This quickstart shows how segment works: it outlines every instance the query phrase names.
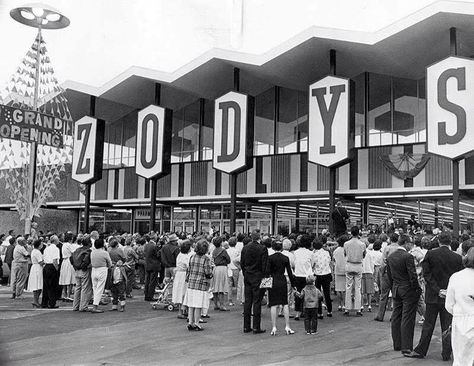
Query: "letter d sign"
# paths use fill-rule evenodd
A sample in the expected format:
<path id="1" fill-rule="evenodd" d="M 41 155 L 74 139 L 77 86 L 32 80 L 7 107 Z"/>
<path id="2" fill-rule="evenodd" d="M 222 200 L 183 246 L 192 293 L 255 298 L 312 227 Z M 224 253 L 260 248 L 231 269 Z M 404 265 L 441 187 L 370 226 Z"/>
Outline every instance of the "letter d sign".
<path id="1" fill-rule="evenodd" d="M 241 93 L 233 92 L 229 92 L 215 101 L 214 142 L 213 168 L 229 174 L 237 172 L 249 167 L 251 163 L 253 140 L 253 119 L 254 105 L 253 98 Z"/>
<path id="2" fill-rule="evenodd" d="M 81 183 L 93 183 L 101 179 L 102 173 L 104 137 L 105 123 L 103 120 L 98 120 L 89 116 L 85 116 L 75 123 L 74 127 L 73 146 L 72 178 Z"/>

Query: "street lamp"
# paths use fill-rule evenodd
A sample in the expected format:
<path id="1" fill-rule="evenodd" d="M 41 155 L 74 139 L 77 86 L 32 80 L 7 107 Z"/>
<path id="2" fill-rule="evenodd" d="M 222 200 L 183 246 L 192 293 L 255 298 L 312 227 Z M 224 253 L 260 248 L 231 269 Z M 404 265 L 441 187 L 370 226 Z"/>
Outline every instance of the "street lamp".
<path id="1" fill-rule="evenodd" d="M 36 51 L 35 83 L 33 105 L 33 110 L 38 110 L 39 89 L 41 56 L 40 49 L 42 38 L 41 33 L 42 29 L 61 29 L 66 27 L 70 24 L 70 20 L 55 9 L 47 5 L 36 3 L 16 8 L 11 10 L 10 14 L 12 18 L 22 24 L 36 28 L 38 31 L 37 35 L 38 43 Z M 25 234 L 30 234 L 32 217 L 29 215 L 32 211 L 33 207 L 37 153 L 37 142 L 30 142 L 30 158 L 28 174 L 28 190 L 29 206 L 27 206 L 27 214 L 25 220 Z"/>

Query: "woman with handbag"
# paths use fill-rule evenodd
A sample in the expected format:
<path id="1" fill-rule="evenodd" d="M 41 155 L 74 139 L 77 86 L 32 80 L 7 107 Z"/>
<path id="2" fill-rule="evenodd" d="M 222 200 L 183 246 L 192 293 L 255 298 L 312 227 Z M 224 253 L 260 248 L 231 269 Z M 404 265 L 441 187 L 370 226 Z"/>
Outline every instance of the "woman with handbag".
<path id="1" fill-rule="evenodd" d="M 220 235 L 214 239 L 214 244 L 215 248 L 212 253 L 212 256 L 215 267 L 214 270 L 212 283 L 214 307 L 214 310 L 226 311 L 230 310 L 225 307 L 225 294 L 229 292 L 228 273 L 227 265 L 230 263 L 230 258 L 226 250 L 222 246 L 223 239 Z"/>
<path id="2" fill-rule="evenodd" d="M 270 334 L 273 336 L 276 335 L 277 330 L 276 326 L 277 314 L 277 309 L 279 306 L 283 306 L 283 312 L 285 320 L 285 332 L 288 336 L 295 333 L 290 327 L 289 322 L 288 289 L 287 288 L 287 281 L 285 275 L 287 273 L 291 284 L 293 287 L 295 282 L 290 263 L 289 258 L 282 253 L 282 241 L 272 240 L 272 249 L 276 252 L 268 257 L 266 272 L 267 277 L 272 277 L 272 283 L 268 290 L 269 305 L 271 308 L 271 312 L 272 330 Z"/>
<path id="3" fill-rule="evenodd" d="M 197 242 L 195 250 L 195 254 L 191 257 L 186 275 L 187 288 L 184 300 L 183 305 L 188 306 L 188 331 L 202 331 L 203 329 L 198 325 L 201 314 L 201 309 L 207 306 L 209 299 L 207 292 L 210 287 L 210 279 L 213 277 L 211 263 L 211 259 L 206 255 L 209 245 L 206 239 L 202 239 Z"/>

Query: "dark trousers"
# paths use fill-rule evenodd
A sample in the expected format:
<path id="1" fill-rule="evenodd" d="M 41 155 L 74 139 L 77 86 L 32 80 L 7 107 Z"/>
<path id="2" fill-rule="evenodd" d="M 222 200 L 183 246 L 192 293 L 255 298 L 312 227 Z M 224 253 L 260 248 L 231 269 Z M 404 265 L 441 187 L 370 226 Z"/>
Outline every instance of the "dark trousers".
<path id="1" fill-rule="evenodd" d="M 305 308 L 304 311 L 304 324 L 306 332 L 308 332 L 313 333 L 317 331 L 318 324 L 318 320 L 317 316 L 319 308 Z"/>
<path id="2" fill-rule="evenodd" d="M 425 317 L 419 343 L 418 344 L 415 349 L 416 352 L 426 357 L 438 315 L 439 314 L 440 318 L 441 330 L 444 331 L 448 329 L 452 322 L 452 316 L 445 308 L 445 303 L 439 304 L 426 304 Z M 450 337 L 445 337 L 442 341 L 442 357 L 448 358 L 451 356 L 452 350 Z"/>
<path id="3" fill-rule="evenodd" d="M 120 301 L 124 301 L 125 299 L 125 281 L 124 280 L 112 285 L 111 289 L 112 297 L 112 303 L 113 305 L 117 305 L 120 299 Z"/>
<path id="4" fill-rule="evenodd" d="M 127 295 L 131 295 L 133 287 L 135 286 L 136 275 L 135 271 L 135 267 L 134 266 L 130 268 L 127 267 L 126 270 L 127 279 L 126 282 L 126 291 L 125 291 Z"/>
<path id="5" fill-rule="evenodd" d="M 41 307 L 52 307 L 56 306 L 56 302 L 58 298 L 59 276 L 59 271 L 55 268 L 53 264 L 46 264 L 43 268 L 43 293 Z"/>
<path id="6" fill-rule="evenodd" d="M 318 276 L 317 274 L 316 278 L 316 282 L 315 284 L 318 289 L 323 292 L 324 296 L 324 299 L 327 307 L 327 311 L 328 313 L 332 313 L 332 303 L 330 287 L 331 285 L 332 277 L 331 273 L 326 275 Z M 319 306 L 317 311 L 321 316 L 322 312 L 322 300 L 319 301 Z"/>
<path id="7" fill-rule="evenodd" d="M 244 329 L 252 329 L 257 330 L 261 329 L 261 304 L 264 292 L 264 290 L 260 289 L 258 284 L 252 284 L 245 282 L 244 294 L 245 298 L 244 307 Z M 252 325 L 252 314 L 253 316 L 253 328 Z"/>
<path id="8" fill-rule="evenodd" d="M 296 288 L 298 292 L 302 292 L 300 291 L 305 287 L 306 283 L 306 278 L 304 277 L 295 277 L 294 282 Z M 303 310 L 303 299 L 295 295 L 295 311 L 300 312 L 304 311 Z"/>
<path id="9" fill-rule="evenodd" d="M 154 298 L 158 275 L 158 271 L 148 271 L 148 269 L 145 273 L 145 289 L 144 287 L 145 300 L 150 300 Z"/>
<path id="10" fill-rule="evenodd" d="M 394 350 L 409 351 L 413 350 L 413 341 L 417 307 L 419 295 L 415 290 L 409 289 L 398 289 L 397 294 L 393 298 L 394 307 L 391 319 L 391 328 Z"/>
<path id="11" fill-rule="evenodd" d="M 390 285 L 388 277 L 386 270 L 386 266 L 382 266 L 380 269 L 379 276 L 380 298 L 379 304 L 379 308 L 378 312 L 376 316 L 377 319 L 382 320 L 384 319 L 384 317 L 387 305 L 390 290 Z"/>

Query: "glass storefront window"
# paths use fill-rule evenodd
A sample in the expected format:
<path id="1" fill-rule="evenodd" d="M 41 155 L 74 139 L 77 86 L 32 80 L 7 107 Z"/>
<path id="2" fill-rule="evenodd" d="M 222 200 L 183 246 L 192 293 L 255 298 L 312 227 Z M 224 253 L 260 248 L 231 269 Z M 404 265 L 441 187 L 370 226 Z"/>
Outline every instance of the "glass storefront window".
<path id="1" fill-rule="evenodd" d="M 199 100 L 178 111 L 173 115 L 172 132 L 171 162 L 182 162 L 197 161 L 199 157 L 199 113 L 200 103 Z"/>
<path id="2" fill-rule="evenodd" d="M 123 136 L 122 159 L 122 166 L 126 167 L 130 167 L 135 166 L 136 137 L 137 112 L 133 112 L 124 117 L 123 130 Z"/>
<path id="3" fill-rule="evenodd" d="M 308 93 L 285 88 L 279 88 L 279 117 L 277 123 L 276 149 L 278 154 L 292 153 L 300 151 L 307 151 L 308 121 Z"/>
<path id="4" fill-rule="evenodd" d="M 389 76 L 371 73 L 369 76 L 369 108 L 368 112 L 369 134 L 369 146 L 387 145 L 392 143 L 391 133 L 392 129 L 391 104 L 391 79 Z"/>
<path id="5" fill-rule="evenodd" d="M 424 80 L 415 80 L 392 77 L 384 75 L 369 73 L 369 101 L 368 122 L 369 146 L 392 145 L 423 142 L 426 141 L 425 85 L 424 87 Z M 359 130 L 359 126 L 364 126 L 357 121 L 361 118 L 356 113 L 356 146 L 363 146 L 363 140 L 357 136 L 363 136 L 362 131 Z M 356 93 L 356 100 L 362 94 L 359 90 Z"/>
<path id="6" fill-rule="evenodd" d="M 202 206 L 200 210 L 200 219 L 204 220 L 207 219 L 216 219 L 220 220 L 221 216 L 221 206 Z"/>
<path id="7" fill-rule="evenodd" d="M 195 218 L 195 214 L 196 210 L 192 208 L 190 209 L 179 207 L 174 207 L 173 210 L 173 220 L 192 220 Z"/>
<path id="8" fill-rule="evenodd" d="M 254 156 L 274 154 L 274 120 L 275 92 L 275 88 L 271 88 L 266 91 L 256 96 L 255 101 L 254 137 Z"/>
<path id="9" fill-rule="evenodd" d="M 206 100 L 204 106 L 204 119 L 203 124 L 200 131 L 201 135 L 201 160 L 212 160 L 213 156 L 213 137 L 214 115 L 214 101 L 210 101 Z"/>
<path id="10" fill-rule="evenodd" d="M 355 85 L 355 147 L 361 147 L 366 146 L 365 135 L 366 131 L 365 120 L 365 78 L 366 74 L 363 73 L 353 78 Z"/>

